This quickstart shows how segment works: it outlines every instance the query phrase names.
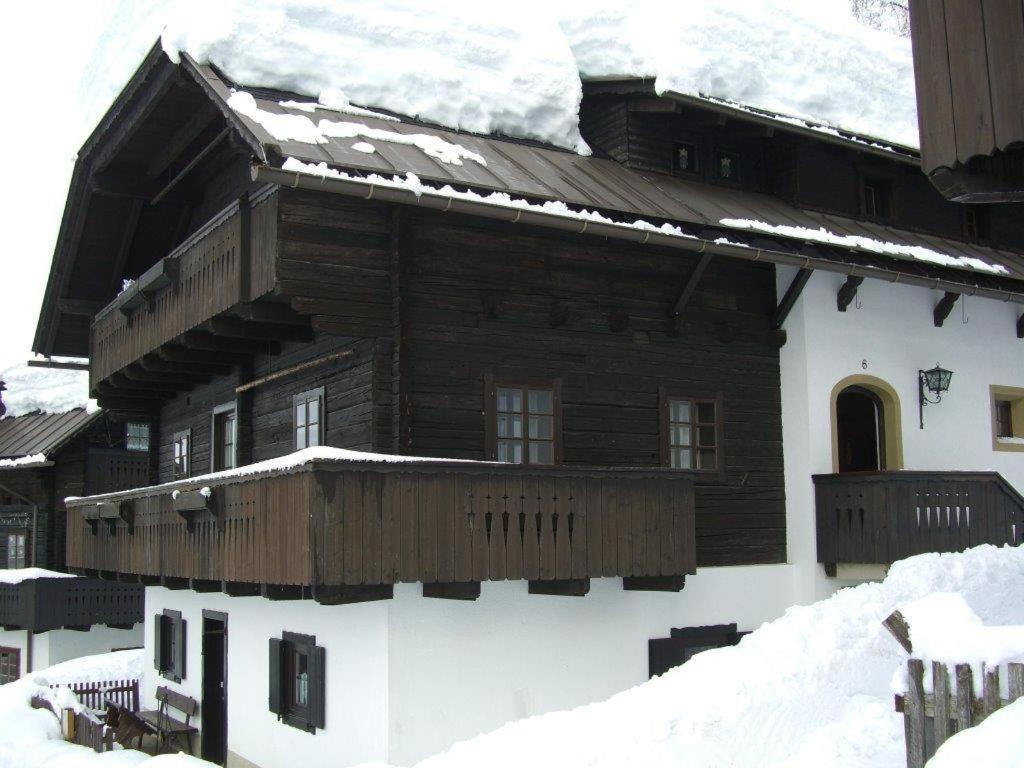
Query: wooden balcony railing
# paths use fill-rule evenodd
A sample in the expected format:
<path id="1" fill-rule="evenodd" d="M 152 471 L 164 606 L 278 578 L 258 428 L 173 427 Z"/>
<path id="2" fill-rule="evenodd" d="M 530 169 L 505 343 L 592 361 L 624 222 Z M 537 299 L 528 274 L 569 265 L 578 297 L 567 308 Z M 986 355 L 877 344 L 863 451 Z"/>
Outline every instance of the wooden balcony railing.
<path id="1" fill-rule="evenodd" d="M 71 567 L 91 572 L 139 575 L 143 581 L 248 594 L 284 592 L 331 602 L 387 596 L 395 582 L 422 582 L 428 585 L 464 585 L 491 580 L 518 579 L 566 584 L 600 576 L 631 577 L 633 587 L 657 589 L 696 570 L 693 488 L 687 476 L 661 470 L 542 468 L 434 461 L 380 463 L 316 461 L 285 471 L 178 483 L 68 502 L 68 562 Z"/>
<path id="2" fill-rule="evenodd" d="M 153 351 L 234 306 L 265 294 L 273 287 L 273 232 L 276 219 L 276 197 L 269 196 L 241 205 L 236 202 L 220 213 L 172 252 L 139 277 L 137 281 L 97 314 L 93 321 L 90 336 L 90 388 Z"/>
<path id="3" fill-rule="evenodd" d="M 143 620 L 143 589 L 141 585 L 80 578 L 37 578 L 26 580 L 17 584 L 0 584 L 0 625 L 5 629 L 24 629 L 36 632 L 43 632 L 66 627 L 82 629 L 99 624 L 122 627 L 129 627 Z"/>
<path id="4" fill-rule="evenodd" d="M 829 575 L 835 575 L 836 564 L 890 564 L 905 557 L 928 552 L 954 552 L 985 543 L 1000 545 L 1021 543 L 1024 526 L 1024 499 L 1000 474 L 993 472 L 939 472 L 894 471 L 817 475 L 813 477 L 815 487 L 818 561 L 824 564 Z"/>

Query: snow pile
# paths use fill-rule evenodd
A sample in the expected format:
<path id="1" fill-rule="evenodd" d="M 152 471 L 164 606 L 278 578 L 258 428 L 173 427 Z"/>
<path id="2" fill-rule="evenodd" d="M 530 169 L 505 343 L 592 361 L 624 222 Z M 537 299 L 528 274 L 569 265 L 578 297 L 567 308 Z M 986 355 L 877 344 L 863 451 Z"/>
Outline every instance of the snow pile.
<path id="1" fill-rule="evenodd" d="M 29 567 L 31 568 L 9 569 L 0 569 L 0 584 L 19 584 L 28 580 L 43 578 L 76 578 L 74 575 L 66 573 L 53 571 L 41 568 Z"/>
<path id="2" fill-rule="evenodd" d="M 775 225 L 755 220 L 726 218 L 719 221 L 722 225 L 736 229 L 757 231 L 802 240 L 862 250 L 885 255 L 906 257 L 943 266 L 963 268 L 1001 275 L 1008 274 L 1008 270 L 1002 265 L 988 263 L 978 258 L 952 256 L 921 246 L 904 245 L 877 240 L 861 236 L 836 234 L 823 228 L 816 229 L 787 225 Z"/>
<path id="3" fill-rule="evenodd" d="M 926 768 L 963 768 L 967 766 L 983 766 L 987 768 L 1018 768 L 1024 761 L 1024 698 L 992 714 L 980 724 L 956 734 L 938 749 L 932 759 L 928 761 Z"/>
<path id="4" fill-rule="evenodd" d="M 322 119 L 316 124 L 306 115 L 272 113 L 260 108 L 251 94 L 243 91 L 235 91 L 227 101 L 234 111 L 251 119 L 259 124 L 278 141 L 297 141 L 314 144 L 327 144 L 330 138 L 354 138 L 359 137 L 416 147 L 429 156 L 443 163 L 462 166 L 464 158 L 486 166 L 486 161 L 482 156 L 459 145 L 446 141 L 438 136 L 426 134 L 406 134 L 373 128 L 355 122 Z"/>
<path id="5" fill-rule="evenodd" d="M 88 375 L 86 371 L 29 367 L 25 364 L 18 364 L 0 372 L 0 379 L 6 383 L 7 389 L 1 396 L 7 408 L 6 416 L 18 416 L 38 410 L 49 413 L 58 413 L 81 407 L 93 411 L 97 409 L 96 402 L 88 398 Z"/>
<path id="6" fill-rule="evenodd" d="M 203 0 L 180 0 L 167 6 L 163 46 L 174 61 L 184 51 L 197 60 L 215 64 L 237 83 L 272 87 L 314 96 L 323 104 L 344 110 L 352 103 L 382 108 L 467 131 L 530 137 L 587 153 L 578 131 L 577 114 L 582 91 L 574 60 L 553 13 L 523 13 L 521 8 L 501 11 L 486 3 L 467 2 L 410 3 L 393 0 L 309 0 L 300 3 L 269 0 L 226 0 L 212 4 Z"/>
<path id="7" fill-rule="evenodd" d="M 906 663 L 906 654 L 880 623 L 894 610 L 936 592 L 955 593 L 989 627 L 1024 623 L 1024 602 L 1007 598 L 1024 590 L 1024 549 L 985 546 L 961 554 L 923 555 L 894 564 L 884 582 L 848 588 L 817 604 L 789 609 L 783 617 L 746 636 L 738 646 L 699 653 L 680 668 L 601 703 L 515 722 L 421 762 L 419 768 L 508 768 L 525 765 L 557 765 L 563 768 L 618 768 L 627 764 L 655 768 L 787 767 L 904 768 L 903 717 L 895 712 L 889 685 L 895 671 Z"/>
<path id="8" fill-rule="evenodd" d="M 69 685 L 79 683 L 97 683 L 140 679 L 143 674 L 143 649 L 132 649 L 81 657 L 60 663 L 30 675 L 33 682 L 40 686 Z"/>
<path id="9" fill-rule="evenodd" d="M 0 469 L 25 468 L 36 466 L 44 466 L 48 461 L 46 454 L 38 453 L 36 454 L 28 455 L 12 459 L 0 459 Z"/>
<path id="10" fill-rule="evenodd" d="M 909 147 L 919 146 L 911 46 L 910 39 L 869 28 L 854 17 L 849 0 L 715 0 L 711 2 L 669 4 L 648 0 L 628 4 L 577 0 L 560 9 L 562 26 L 583 78 L 652 76 L 656 91 L 705 97 L 770 111 L 834 129 L 839 128 Z"/>

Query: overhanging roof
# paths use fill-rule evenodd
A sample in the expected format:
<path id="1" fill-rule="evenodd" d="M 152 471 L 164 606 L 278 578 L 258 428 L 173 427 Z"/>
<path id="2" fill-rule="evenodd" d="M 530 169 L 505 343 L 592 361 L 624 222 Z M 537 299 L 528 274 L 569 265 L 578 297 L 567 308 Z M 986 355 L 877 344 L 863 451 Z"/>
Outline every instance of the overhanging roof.
<path id="1" fill-rule="evenodd" d="M 83 407 L 58 414 L 36 413 L 13 417 L 8 417 L 0 420 L 0 459 L 12 459 L 40 454 L 49 457 L 90 425 L 101 415 L 100 411 L 89 413 Z"/>

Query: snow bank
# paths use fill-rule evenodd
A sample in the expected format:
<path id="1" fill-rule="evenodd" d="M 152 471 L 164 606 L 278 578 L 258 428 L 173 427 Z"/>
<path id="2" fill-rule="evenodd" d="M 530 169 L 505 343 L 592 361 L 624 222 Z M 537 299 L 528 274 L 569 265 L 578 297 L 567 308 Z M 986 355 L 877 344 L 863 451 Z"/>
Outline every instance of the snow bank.
<path id="1" fill-rule="evenodd" d="M 626 4 L 588 0 L 575 0 L 560 8 L 562 26 L 583 78 L 654 76 L 656 91 L 707 97 L 766 110 L 835 129 L 840 128 L 911 148 L 919 146 L 915 92 L 910 39 L 869 28 L 854 18 L 849 0 L 716 0 L 712 2 L 668 4 L 649 0 Z"/>
<path id="2" fill-rule="evenodd" d="M 0 459 L 0 469 L 25 468 L 36 466 L 43 466 L 49 462 L 45 454 L 39 453 L 12 459 Z"/>
<path id="3" fill-rule="evenodd" d="M 407 3 L 396 0 L 306 0 L 300 3 L 269 0 L 226 0 L 212 4 L 203 0 L 180 0 L 167 6 L 163 45 L 173 60 L 182 52 L 219 66 L 234 82 L 283 89 L 316 97 L 324 104 L 346 110 L 351 101 L 474 132 L 501 133 L 537 139 L 588 153 L 578 131 L 577 114 L 582 90 L 573 57 L 553 13 L 523 13 L 521 8 L 500 10 L 486 3 L 468 2 Z"/>
<path id="4" fill-rule="evenodd" d="M 894 564 L 886 581 L 845 589 L 821 603 L 789 609 L 783 617 L 746 636 L 737 647 L 707 651 L 662 676 L 601 703 L 513 722 L 493 732 L 462 743 L 419 764 L 419 768 L 510 768 L 523 765 L 557 765 L 561 768 L 618 768 L 627 765 L 661 768 L 784 766 L 788 768 L 904 768 L 903 717 L 894 711 L 890 683 L 894 672 L 906 662 L 906 655 L 880 623 L 894 610 L 936 592 L 956 593 L 987 626 L 1024 624 L 1024 602 L 1006 598 L 1024 590 L 1024 548 L 982 546 L 962 554 L 924 555 Z M 666 616 L 666 627 L 686 619 Z"/>
<path id="5" fill-rule="evenodd" d="M 967 766 L 983 766 L 987 768 L 1019 768 L 1024 760 L 1024 699 L 1021 699 L 989 716 L 980 724 L 956 734 L 938 749 L 932 759 L 927 762 L 926 768 L 963 768 Z"/>
<path id="6" fill-rule="evenodd" d="M 38 686 L 67 685 L 78 683 L 97 683 L 101 682 L 140 679 L 143 672 L 143 649 L 133 649 L 80 657 L 66 661 L 32 674 L 30 679 Z"/>
<path id="7" fill-rule="evenodd" d="M 71 574 L 53 571 L 41 568 L 22 568 L 20 569 L 0 569 L 0 584 L 19 584 L 28 580 L 43 578 L 77 578 Z"/>
<path id="8" fill-rule="evenodd" d="M 88 373 L 84 371 L 30 367 L 24 363 L 0 371 L 0 379 L 6 383 L 7 390 L 1 395 L 9 416 L 17 416 L 38 410 L 49 413 L 58 413 L 85 406 L 91 412 L 97 410 L 96 402 L 88 398 Z"/>

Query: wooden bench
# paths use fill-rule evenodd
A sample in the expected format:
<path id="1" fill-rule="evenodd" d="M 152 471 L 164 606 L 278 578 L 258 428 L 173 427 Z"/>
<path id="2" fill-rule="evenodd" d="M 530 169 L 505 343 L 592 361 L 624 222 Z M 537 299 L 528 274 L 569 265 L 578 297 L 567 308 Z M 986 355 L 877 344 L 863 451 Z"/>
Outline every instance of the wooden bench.
<path id="1" fill-rule="evenodd" d="M 158 710 L 139 712 L 139 719 L 154 730 L 157 736 L 157 754 L 166 747 L 172 745 L 175 740 L 184 745 L 188 754 L 192 753 L 192 735 L 198 732 L 197 728 L 189 723 L 198 710 L 198 702 L 194 699 L 161 685 L 156 692 L 156 699 L 158 703 Z M 184 721 L 169 715 L 168 710 L 174 710 L 184 715 Z"/>

